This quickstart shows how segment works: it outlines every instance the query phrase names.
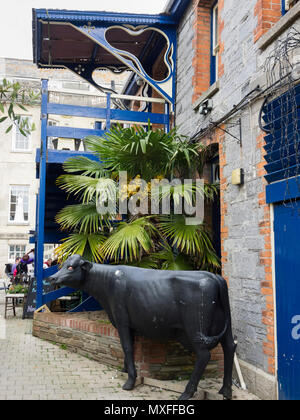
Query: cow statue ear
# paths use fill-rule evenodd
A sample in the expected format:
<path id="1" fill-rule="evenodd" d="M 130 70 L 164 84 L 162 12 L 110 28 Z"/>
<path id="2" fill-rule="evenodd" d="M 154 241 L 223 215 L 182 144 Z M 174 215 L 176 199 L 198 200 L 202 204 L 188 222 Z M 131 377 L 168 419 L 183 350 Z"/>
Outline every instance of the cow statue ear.
<path id="1" fill-rule="evenodd" d="M 84 270 L 88 272 L 92 269 L 93 265 L 91 262 L 83 260 L 81 260 L 80 265 L 80 267 Z"/>

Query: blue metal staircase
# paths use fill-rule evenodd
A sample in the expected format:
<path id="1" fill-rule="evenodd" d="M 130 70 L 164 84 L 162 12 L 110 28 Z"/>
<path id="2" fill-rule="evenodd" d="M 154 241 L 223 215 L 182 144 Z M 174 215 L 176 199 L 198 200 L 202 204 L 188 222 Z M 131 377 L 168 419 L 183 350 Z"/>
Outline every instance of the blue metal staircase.
<path id="1" fill-rule="evenodd" d="M 129 123 L 147 123 L 164 125 L 166 131 L 169 131 L 169 113 L 163 114 L 119 110 L 112 108 L 111 95 L 107 94 L 107 108 L 95 108 L 56 104 L 49 102 L 48 80 L 42 80 L 41 127 L 41 145 L 36 154 L 37 176 L 39 180 L 39 191 L 37 196 L 36 213 L 36 230 L 30 242 L 35 244 L 35 275 L 37 282 L 36 309 L 60 297 L 73 293 L 74 289 L 63 288 L 47 294 L 43 293 L 43 281 L 59 269 L 56 267 L 44 270 L 44 244 L 57 244 L 68 235 L 59 231 L 59 227 L 55 221 L 56 214 L 65 206 L 74 204 L 64 192 L 57 187 L 56 180 L 63 172 L 62 164 L 68 159 L 75 156 L 85 156 L 97 160 L 96 156 L 89 152 L 79 152 L 63 150 L 51 150 L 47 148 L 48 137 L 83 139 L 89 135 L 102 136 L 105 131 L 97 129 L 93 130 L 67 127 L 49 126 L 48 121 L 48 115 L 78 116 L 106 121 L 106 130 L 110 129 L 112 120 Z M 86 299 L 78 310 L 95 310 L 99 307 L 94 300 L 86 296 Z"/>

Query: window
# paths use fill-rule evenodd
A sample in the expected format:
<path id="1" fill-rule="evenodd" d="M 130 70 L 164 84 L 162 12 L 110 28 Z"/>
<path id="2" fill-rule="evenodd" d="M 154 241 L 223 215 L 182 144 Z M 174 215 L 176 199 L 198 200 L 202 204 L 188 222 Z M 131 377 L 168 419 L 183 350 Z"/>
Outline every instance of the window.
<path id="1" fill-rule="evenodd" d="M 17 224 L 21 224 L 28 223 L 29 219 L 29 186 L 11 186 L 10 189 L 9 217 L 9 222 Z"/>
<path id="2" fill-rule="evenodd" d="M 55 149 L 55 144 L 54 146 L 53 140 L 57 139 L 53 137 L 48 137 L 47 148 L 51 150 Z M 53 126 L 57 126 L 59 125 L 57 121 L 53 120 L 50 120 L 49 118 L 48 122 L 48 126 L 52 127 Z M 57 149 L 57 145 L 56 143 L 56 147 Z"/>
<path id="3" fill-rule="evenodd" d="M 299 0 L 282 0 L 282 13 L 283 15 L 287 13 L 292 7 L 297 4 Z"/>
<path id="4" fill-rule="evenodd" d="M 88 91 L 90 90 L 90 86 L 88 83 L 82 82 L 75 82 L 72 81 L 68 82 L 64 82 L 62 83 L 62 87 L 63 89 L 74 90 Z"/>
<path id="5" fill-rule="evenodd" d="M 219 23 L 218 18 L 219 20 L 218 11 L 218 3 L 217 1 L 212 8 L 211 15 L 211 79 L 210 83 L 211 85 L 215 83 L 218 79 L 218 75 L 219 47 Z"/>
<path id="6" fill-rule="evenodd" d="M 20 131 L 18 127 L 14 125 L 13 134 L 13 151 L 18 152 L 23 152 L 30 151 L 31 147 L 31 136 L 29 135 L 24 136 Z M 33 125 L 32 124 L 32 117 L 28 116 L 21 116 L 20 120 L 20 124 L 27 120 L 29 126 Z"/>
<path id="7" fill-rule="evenodd" d="M 26 246 L 24 245 L 9 245 L 8 254 L 8 259 L 11 261 L 16 261 L 14 260 L 18 257 L 22 257 L 25 255 L 26 251 Z"/>

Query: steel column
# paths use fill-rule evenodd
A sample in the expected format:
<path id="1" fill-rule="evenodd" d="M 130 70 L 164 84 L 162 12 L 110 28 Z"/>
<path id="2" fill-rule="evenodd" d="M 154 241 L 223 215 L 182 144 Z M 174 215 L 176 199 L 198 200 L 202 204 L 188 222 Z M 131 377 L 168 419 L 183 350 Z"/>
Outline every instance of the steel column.
<path id="1" fill-rule="evenodd" d="M 42 79 L 41 120 L 41 157 L 39 165 L 39 181 L 40 179 L 38 202 L 38 206 L 36 241 L 35 260 L 37 285 L 36 300 L 37 300 L 36 305 L 37 309 L 41 307 L 43 303 L 43 270 L 44 248 L 45 209 L 46 181 L 46 169 L 47 147 L 47 130 L 48 116 L 47 112 L 48 96 L 48 80 Z"/>

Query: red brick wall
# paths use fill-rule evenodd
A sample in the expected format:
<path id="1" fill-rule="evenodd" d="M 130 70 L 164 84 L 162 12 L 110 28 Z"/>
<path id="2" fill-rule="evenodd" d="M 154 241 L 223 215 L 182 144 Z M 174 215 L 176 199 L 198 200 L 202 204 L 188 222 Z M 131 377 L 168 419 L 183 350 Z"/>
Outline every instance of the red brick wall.
<path id="1" fill-rule="evenodd" d="M 270 207 L 266 202 L 266 181 L 263 181 L 263 191 L 258 193 L 258 205 L 264 209 L 264 218 L 260 222 L 260 233 L 264 239 L 264 249 L 260 255 L 260 263 L 265 269 L 265 278 L 261 285 L 261 292 L 265 300 L 265 307 L 262 312 L 262 323 L 267 327 L 267 337 L 266 342 L 263 343 L 263 351 L 268 359 L 268 370 L 270 374 L 275 375 L 275 342 L 274 329 L 275 331 L 274 298 L 272 264 L 271 224 L 271 218 Z M 266 173 L 264 167 L 266 164 L 264 157 L 266 153 L 263 147 L 265 144 L 264 135 L 262 132 L 257 139 L 257 147 L 261 153 L 261 161 L 257 166 L 257 176 L 263 178 Z"/>
<path id="2" fill-rule="evenodd" d="M 271 28 L 280 19 L 282 14 L 281 11 L 281 0 L 257 0 L 254 11 L 254 15 L 257 16 L 257 26 L 254 31 L 254 43 Z"/>
<path id="3" fill-rule="evenodd" d="M 205 1 L 194 1 L 195 12 L 195 20 L 194 24 L 195 36 L 193 42 L 194 55 L 193 62 L 194 73 L 193 80 L 193 103 L 210 87 L 210 57 L 211 35 L 211 7 L 212 1 L 207 0 Z"/>
<path id="4" fill-rule="evenodd" d="M 210 86 L 210 78 L 211 42 L 211 9 L 216 0 L 200 0 L 194 1 L 194 13 L 195 17 L 194 26 L 195 36 L 193 42 L 194 55 L 193 60 L 194 75 L 193 78 L 193 99 L 192 97 L 193 104 Z M 222 55 L 224 51 L 224 42 L 222 42 L 222 32 L 224 28 L 224 22 L 221 17 L 221 13 L 224 6 L 224 0 L 219 0 L 218 4 L 219 12 L 219 56 L 217 73 L 218 71 L 218 78 L 222 77 L 224 73 L 224 66 L 222 62 Z"/>

